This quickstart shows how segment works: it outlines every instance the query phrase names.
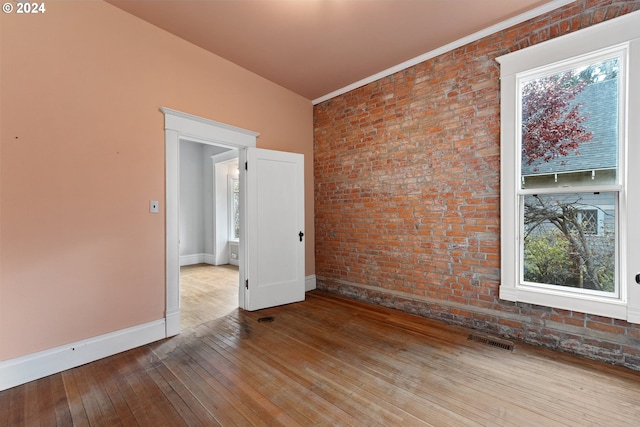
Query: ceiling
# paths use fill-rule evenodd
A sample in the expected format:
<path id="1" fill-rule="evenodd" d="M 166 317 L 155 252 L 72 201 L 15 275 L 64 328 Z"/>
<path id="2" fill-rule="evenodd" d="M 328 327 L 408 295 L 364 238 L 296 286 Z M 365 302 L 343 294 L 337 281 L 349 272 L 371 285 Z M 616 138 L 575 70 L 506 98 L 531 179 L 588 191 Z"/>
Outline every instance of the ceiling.
<path id="1" fill-rule="evenodd" d="M 518 21 L 517 16 L 529 17 L 567 3 L 567 0 L 152 0 L 106 0 L 111 4 L 311 100 L 322 99 L 400 64 L 421 56 L 505 21 L 512 25 Z"/>

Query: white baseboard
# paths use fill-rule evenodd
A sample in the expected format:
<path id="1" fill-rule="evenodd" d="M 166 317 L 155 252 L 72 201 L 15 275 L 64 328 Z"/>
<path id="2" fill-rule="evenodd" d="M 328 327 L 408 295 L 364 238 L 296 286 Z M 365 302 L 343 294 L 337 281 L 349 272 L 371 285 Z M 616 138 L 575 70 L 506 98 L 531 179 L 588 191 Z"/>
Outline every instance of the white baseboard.
<path id="1" fill-rule="evenodd" d="M 180 308 L 173 312 L 167 313 L 166 318 L 154 321 L 69 344 L 20 357 L 0 362 L 0 391 L 35 380 L 140 346 L 168 337 L 176 335 L 180 332 Z M 316 275 L 305 276 L 305 292 L 316 289 Z"/>
<path id="2" fill-rule="evenodd" d="M 311 291 L 316 289 L 316 275 L 310 275 L 305 277 L 305 292 Z"/>
<path id="3" fill-rule="evenodd" d="M 199 254 L 181 255 L 180 258 L 179 263 L 180 261 L 180 266 L 199 264 L 204 262 L 204 255 L 206 254 L 201 253 Z"/>
<path id="4" fill-rule="evenodd" d="M 204 262 L 204 254 L 193 254 L 189 255 L 181 255 L 180 258 L 180 266 L 192 265 L 202 263 Z"/>
<path id="5" fill-rule="evenodd" d="M 212 265 L 216 265 L 216 259 L 215 255 L 204 253 L 195 254 L 185 255 L 180 256 L 180 266 L 184 266 L 204 263 Z"/>
<path id="6" fill-rule="evenodd" d="M 181 332 L 181 309 L 177 307 L 177 309 L 166 312 L 166 337 L 171 337 L 177 335 Z"/>
<path id="7" fill-rule="evenodd" d="M 158 320 L 69 344 L 55 348 L 0 362 L 0 391 L 38 379 L 134 348 L 165 338 L 165 319 Z"/>

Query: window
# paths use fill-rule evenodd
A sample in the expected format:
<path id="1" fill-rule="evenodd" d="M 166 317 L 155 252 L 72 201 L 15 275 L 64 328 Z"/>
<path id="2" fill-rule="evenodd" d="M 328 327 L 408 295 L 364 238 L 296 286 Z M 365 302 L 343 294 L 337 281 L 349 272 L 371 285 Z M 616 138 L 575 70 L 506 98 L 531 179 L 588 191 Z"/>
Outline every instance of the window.
<path id="1" fill-rule="evenodd" d="M 582 230 L 586 236 L 597 236 L 601 234 L 599 226 L 598 214 L 599 210 L 597 209 L 577 209 L 577 223 L 582 226 L 575 230 Z"/>
<path id="2" fill-rule="evenodd" d="M 240 236 L 240 226 L 239 203 L 239 181 L 238 177 L 229 177 L 229 194 L 230 198 L 229 203 L 230 208 L 229 223 L 229 232 L 230 240 L 238 240 Z"/>
<path id="3" fill-rule="evenodd" d="M 560 286 L 565 290 L 579 293 L 600 294 L 601 296 L 617 298 L 619 294 L 617 286 L 617 267 L 615 261 L 618 244 L 616 237 L 616 220 L 615 209 L 610 210 L 607 230 L 598 235 L 598 213 L 619 197 L 617 192 L 596 193 L 577 193 L 521 195 L 523 208 L 519 214 L 523 231 L 522 260 L 523 278 L 522 282 L 534 287 Z M 589 209 L 582 209 L 586 202 L 603 208 Z"/>
<path id="4" fill-rule="evenodd" d="M 522 275 L 522 283 L 532 287 L 548 288 L 561 287 L 566 291 L 619 298 L 619 291 L 615 255 L 618 249 L 616 208 L 610 212 L 612 226 L 606 238 L 597 238 L 597 207 L 605 204 L 616 206 L 621 188 L 619 179 L 620 125 L 621 96 L 618 89 L 625 73 L 620 64 L 625 64 L 626 48 L 616 47 L 593 56 L 579 57 L 522 73 L 517 75 L 519 109 L 516 118 L 516 127 L 522 129 L 515 141 L 521 154 L 521 185 L 517 193 L 520 205 L 518 215 L 523 237 L 520 251 Z"/>
<path id="5" fill-rule="evenodd" d="M 637 126 L 626 119 L 638 108 L 631 71 L 640 60 L 639 18 L 633 14 L 497 58 L 501 65 L 501 234 L 502 258 L 500 298 L 512 301 L 519 301 L 640 322 L 640 292 L 631 286 L 630 254 L 637 258 L 638 245 L 626 237 L 639 231 L 629 218 L 640 213 L 630 199 L 640 197 L 640 191 L 627 184 L 640 177 L 628 162 L 638 154 L 637 144 L 630 143 L 638 134 Z"/>

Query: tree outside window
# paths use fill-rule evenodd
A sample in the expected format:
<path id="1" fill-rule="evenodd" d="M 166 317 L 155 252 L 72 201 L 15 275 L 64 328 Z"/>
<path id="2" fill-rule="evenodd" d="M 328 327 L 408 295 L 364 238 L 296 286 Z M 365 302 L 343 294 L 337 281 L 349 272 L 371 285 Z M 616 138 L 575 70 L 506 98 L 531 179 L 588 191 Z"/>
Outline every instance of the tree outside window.
<path id="1" fill-rule="evenodd" d="M 525 282 L 612 293 L 616 293 L 616 225 L 618 192 L 612 191 L 599 191 L 600 187 L 616 183 L 618 170 L 618 79 L 619 57 L 612 57 L 592 63 L 581 64 L 565 71 L 539 75 L 521 83 L 521 227 L 523 231 L 522 256 L 522 277 Z"/>

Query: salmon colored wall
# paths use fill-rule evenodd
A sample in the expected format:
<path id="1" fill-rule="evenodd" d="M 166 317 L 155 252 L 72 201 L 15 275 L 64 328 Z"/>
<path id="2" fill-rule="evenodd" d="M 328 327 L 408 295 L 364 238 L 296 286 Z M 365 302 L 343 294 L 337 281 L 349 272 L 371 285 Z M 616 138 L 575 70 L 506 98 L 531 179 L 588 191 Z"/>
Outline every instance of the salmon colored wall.
<path id="1" fill-rule="evenodd" d="M 257 146 L 305 154 L 307 262 L 306 274 L 314 274 L 312 111 L 311 101 L 301 97 L 99 0 L 78 2 L 47 2 L 44 15 L 3 14 L 0 18 L 0 118 L 1 122 L 0 175 L 0 360 L 5 360 L 162 318 L 165 306 L 164 223 L 164 117 L 158 108 L 167 107 L 261 133 Z M 148 214 L 149 199 L 161 199 L 161 215 Z"/>

